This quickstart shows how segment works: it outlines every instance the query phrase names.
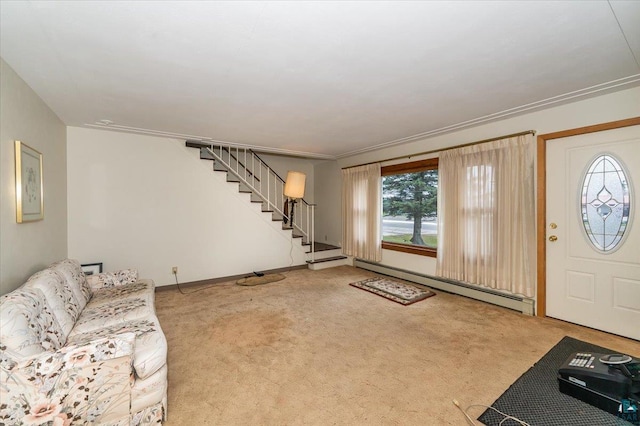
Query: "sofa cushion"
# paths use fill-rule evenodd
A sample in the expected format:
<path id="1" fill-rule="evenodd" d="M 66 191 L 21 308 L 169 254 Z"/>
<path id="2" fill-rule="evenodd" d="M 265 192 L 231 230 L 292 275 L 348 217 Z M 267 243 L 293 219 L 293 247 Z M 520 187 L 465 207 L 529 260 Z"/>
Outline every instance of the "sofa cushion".
<path id="1" fill-rule="evenodd" d="M 103 288 L 107 288 L 134 283 L 138 280 L 138 273 L 137 269 L 124 269 L 114 272 L 107 272 L 89 276 L 87 280 L 92 289 L 95 290 Z"/>
<path id="2" fill-rule="evenodd" d="M 153 300 L 148 297 L 132 297 L 116 299 L 112 301 L 107 299 L 101 300 L 96 303 L 89 303 L 84 309 L 74 327 L 73 332 L 75 334 L 88 332 L 108 326 L 111 326 L 138 319 L 144 319 L 154 315 Z"/>
<path id="3" fill-rule="evenodd" d="M 79 261 L 72 259 L 65 259 L 51 265 L 50 268 L 62 274 L 78 302 L 81 311 L 92 296 L 92 292 L 85 275 L 81 268 Z"/>
<path id="4" fill-rule="evenodd" d="M 57 350 L 66 342 L 61 328 L 54 316 L 42 293 L 35 289 L 20 288 L 0 297 L 0 348 L 2 352 L 0 362 L 5 367 L 9 368 L 9 364 L 20 358 L 39 354 L 45 351 Z"/>
<path id="5" fill-rule="evenodd" d="M 144 379 L 151 375 L 166 364 L 167 354 L 167 343 L 159 323 L 155 316 L 151 316 L 145 319 L 140 319 L 112 325 L 84 333 L 76 333 L 75 330 L 69 335 L 67 344 L 82 344 L 98 338 L 111 337 L 120 333 L 128 332 L 132 332 L 136 334 L 133 366 L 137 376 Z"/>
<path id="6" fill-rule="evenodd" d="M 52 269 L 46 269 L 36 273 L 30 277 L 23 287 L 37 289 L 43 293 L 46 300 L 62 330 L 64 339 L 66 339 L 79 315 L 80 311 L 79 305 L 72 292 L 63 275 Z"/>
<path id="7" fill-rule="evenodd" d="M 95 305 L 106 301 L 109 302 L 117 300 L 122 300 L 140 297 L 143 297 L 148 300 L 153 307 L 156 299 L 154 291 L 155 285 L 152 280 L 143 279 L 131 284 L 129 284 L 122 286 L 102 288 L 94 291 L 93 296 L 89 304 L 91 305 Z"/>

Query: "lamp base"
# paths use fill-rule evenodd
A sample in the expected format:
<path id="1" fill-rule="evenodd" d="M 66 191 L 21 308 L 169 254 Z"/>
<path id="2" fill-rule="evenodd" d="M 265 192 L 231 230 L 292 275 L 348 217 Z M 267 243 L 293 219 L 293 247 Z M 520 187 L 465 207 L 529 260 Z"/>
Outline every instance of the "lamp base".
<path id="1" fill-rule="evenodd" d="M 290 213 L 289 217 L 290 221 L 290 227 L 293 228 L 294 226 L 294 215 L 296 200 L 295 198 L 290 198 L 289 201 L 291 205 L 290 209 Z"/>

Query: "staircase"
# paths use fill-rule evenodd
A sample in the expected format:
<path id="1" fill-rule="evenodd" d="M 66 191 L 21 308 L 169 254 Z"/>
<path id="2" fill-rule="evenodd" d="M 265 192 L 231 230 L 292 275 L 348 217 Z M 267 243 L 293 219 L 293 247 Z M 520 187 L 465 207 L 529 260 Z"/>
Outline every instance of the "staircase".
<path id="1" fill-rule="evenodd" d="M 284 196 L 284 187 L 285 181 L 252 150 L 235 146 L 191 140 L 186 140 L 186 146 L 200 150 L 200 159 L 213 161 L 213 171 L 226 173 L 228 182 L 237 182 L 239 186 L 239 192 L 251 194 L 250 198 L 252 203 L 261 203 L 263 213 L 271 214 L 271 220 L 282 222 L 282 231 L 291 231 L 291 238 L 300 240 L 301 245 L 307 254 L 307 261 L 309 268 L 315 270 L 347 264 L 351 264 L 351 259 L 343 255 L 339 247 L 315 242 L 315 204 L 310 204 L 303 199 L 297 200 L 290 211 L 286 211 L 285 204 L 288 198 Z"/>
<path id="2" fill-rule="evenodd" d="M 342 265 L 353 265 L 353 260 L 342 254 L 342 249 L 339 247 L 327 244 L 315 242 L 314 247 L 315 253 L 315 260 L 307 260 L 309 269 L 316 270 L 324 269 Z"/>

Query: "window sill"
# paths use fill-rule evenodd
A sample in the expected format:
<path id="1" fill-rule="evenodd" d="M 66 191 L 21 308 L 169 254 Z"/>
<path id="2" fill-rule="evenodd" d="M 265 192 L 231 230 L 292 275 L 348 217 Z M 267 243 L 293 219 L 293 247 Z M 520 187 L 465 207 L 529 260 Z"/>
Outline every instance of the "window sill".
<path id="1" fill-rule="evenodd" d="M 433 248 L 411 245 L 405 244 L 401 244 L 382 241 L 382 248 L 385 249 L 414 254 L 430 257 L 437 257 L 437 250 Z"/>

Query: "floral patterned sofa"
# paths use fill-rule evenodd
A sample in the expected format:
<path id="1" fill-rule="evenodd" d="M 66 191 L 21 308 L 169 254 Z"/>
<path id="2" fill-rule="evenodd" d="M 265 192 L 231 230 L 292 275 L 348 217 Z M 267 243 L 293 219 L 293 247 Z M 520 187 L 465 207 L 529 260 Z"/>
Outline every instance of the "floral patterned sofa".
<path id="1" fill-rule="evenodd" d="M 24 285 L 0 298 L 0 425 L 43 425 L 65 426 L 73 424 L 142 425 L 162 422 L 166 416 L 167 374 L 167 343 L 155 313 L 154 283 L 150 280 L 138 280 L 136 269 L 85 277 L 78 261 L 66 259 L 34 274 Z"/>

